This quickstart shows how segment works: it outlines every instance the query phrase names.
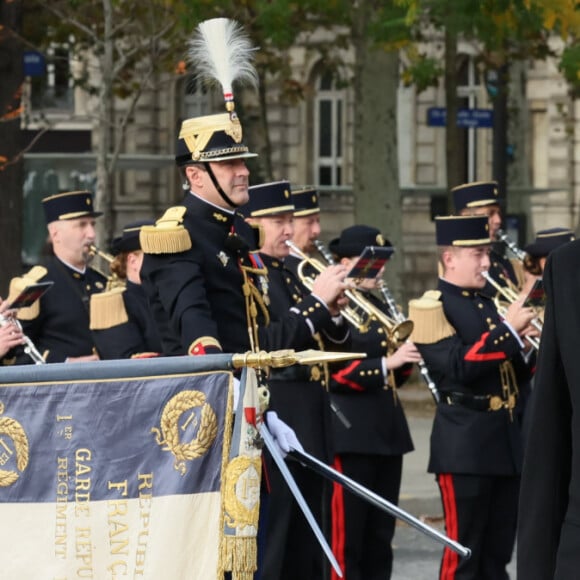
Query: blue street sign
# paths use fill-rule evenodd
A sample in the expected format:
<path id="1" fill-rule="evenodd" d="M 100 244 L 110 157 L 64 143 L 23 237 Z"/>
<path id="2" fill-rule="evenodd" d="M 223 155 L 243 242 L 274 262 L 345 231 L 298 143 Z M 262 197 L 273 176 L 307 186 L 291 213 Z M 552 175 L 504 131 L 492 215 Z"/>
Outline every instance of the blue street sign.
<path id="1" fill-rule="evenodd" d="M 457 126 L 464 128 L 493 128 L 493 109 L 471 109 L 463 108 L 458 110 L 457 119 Z M 442 127 L 446 126 L 446 122 L 447 112 L 445 107 L 430 107 L 427 111 L 427 122 L 428 126 Z"/>
<path id="2" fill-rule="evenodd" d="M 24 74 L 26 76 L 44 76 L 46 69 L 46 64 L 44 55 L 38 52 L 34 51 L 25 51 L 23 56 Z"/>

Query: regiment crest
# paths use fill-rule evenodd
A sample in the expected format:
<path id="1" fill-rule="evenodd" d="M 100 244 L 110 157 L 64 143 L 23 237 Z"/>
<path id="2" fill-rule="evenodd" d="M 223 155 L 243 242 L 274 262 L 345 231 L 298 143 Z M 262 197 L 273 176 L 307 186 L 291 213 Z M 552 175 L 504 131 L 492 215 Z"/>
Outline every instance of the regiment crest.
<path id="1" fill-rule="evenodd" d="M 29 460 L 29 445 L 28 438 L 21 424 L 17 421 L 9 417 L 0 417 L 0 467 L 5 466 L 11 459 L 15 458 L 16 470 L 0 469 L 0 487 L 8 487 L 14 484 L 18 479 L 20 475 L 27 467 Z M 0 416 L 4 411 L 4 404 L 0 402 Z"/>
<path id="2" fill-rule="evenodd" d="M 175 458 L 174 468 L 183 476 L 186 472 L 186 462 L 191 461 L 205 454 L 215 440 L 218 431 L 216 415 L 210 404 L 206 402 L 206 397 L 201 391 L 189 390 L 184 390 L 171 398 L 164 407 L 160 422 L 160 428 L 155 427 L 150 430 L 155 434 L 156 441 L 163 449 L 171 452 Z M 194 435 L 189 441 L 182 440 L 182 434 L 187 437 L 188 432 Z"/>

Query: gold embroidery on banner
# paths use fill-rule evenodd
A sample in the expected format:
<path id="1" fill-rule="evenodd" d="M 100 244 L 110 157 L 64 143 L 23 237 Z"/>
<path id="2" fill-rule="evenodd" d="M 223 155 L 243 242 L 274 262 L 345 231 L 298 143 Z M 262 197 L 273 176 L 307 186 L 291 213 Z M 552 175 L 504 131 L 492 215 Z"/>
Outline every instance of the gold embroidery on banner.
<path id="1" fill-rule="evenodd" d="M 156 442 L 166 450 L 170 451 L 175 457 L 174 467 L 183 476 L 186 472 L 185 462 L 198 458 L 205 454 L 216 438 L 218 429 L 216 416 L 203 393 L 199 391 L 186 390 L 181 392 L 170 399 L 163 410 L 160 422 L 160 429 L 154 427 L 150 431 L 156 435 Z M 196 435 L 189 443 L 182 443 L 179 430 L 184 431 L 192 420 L 195 426 L 199 422 Z M 179 420 L 184 412 L 200 407 L 199 418 L 194 410 L 184 424 L 180 427 Z"/>
<path id="2" fill-rule="evenodd" d="M 224 488 L 224 504 L 226 516 L 226 525 L 232 528 L 238 528 L 248 526 L 255 526 L 258 520 L 261 470 L 260 456 L 253 458 L 245 456 L 238 456 L 230 461 L 227 467 Z"/>
<path id="3" fill-rule="evenodd" d="M 13 441 L 16 452 L 16 466 L 21 473 L 26 469 L 29 459 L 29 445 L 27 435 L 19 422 L 9 417 L 2 417 L 0 420 L 0 444 L 3 448 L 0 448 L 0 457 L 12 455 L 13 453 L 1 436 L 6 435 Z M 0 470 L 0 487 L 7 487 L 16 482 L 20 475 L 17 471 L 11 470 Z M 4 405 L 0 402 L 0 416 L 4 410 Z"/>

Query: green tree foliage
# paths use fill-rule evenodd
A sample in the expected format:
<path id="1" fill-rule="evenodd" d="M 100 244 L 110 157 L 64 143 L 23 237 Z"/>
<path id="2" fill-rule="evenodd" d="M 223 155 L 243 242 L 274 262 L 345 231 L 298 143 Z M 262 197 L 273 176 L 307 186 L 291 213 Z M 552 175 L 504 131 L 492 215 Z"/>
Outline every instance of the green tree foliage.
<path id="1" fill-rule="evenodd" d="M 146 93 L 155 92 L 175 67 L 174 53 L 182 43 L 181 31 L 171 1 L 153 0 L 142 1 L 129 0 L 30 0 L 27 6 L 28 14 L 26 36 L 41 51 L 46 51 L 51 44 L 65 44 L 78 64 L 71 72 L 74 84 L 93 96 L 91 114 L 96 137 L 95 149 L 97 161 L 96 205 L 107 212 L 112 206 L 112 176 L 124 144 L 127 128 L 132 119 L 139 99 Z M 103 221 L 107 231 L 104 239 L 111 239 L 113 223 L 109 218 Z"/>

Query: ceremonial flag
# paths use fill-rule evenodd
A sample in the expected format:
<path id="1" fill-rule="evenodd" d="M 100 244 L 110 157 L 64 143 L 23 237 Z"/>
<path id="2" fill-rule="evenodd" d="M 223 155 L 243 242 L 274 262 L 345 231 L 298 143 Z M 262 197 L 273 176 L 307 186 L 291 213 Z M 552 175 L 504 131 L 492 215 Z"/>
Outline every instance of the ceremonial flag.
<path id="1" fill-rule="evenodd" d="M 220 562 L 224 520 L 221 484 L 228 461 L 232 426 L 232 373 L 223 371 L 158 376 L 129 376 L 125 378 L 54 380 L 57 367 L 81 367 L 81 365 L 50 365 L 49 382 L 41 382 L 35 373 L 35 383 L 15 382 L 0 384 L 0 543 L 2 577 L 13 579 L 35 578 L 56 579 L 89 578 L 99 579 L 128 577 L 208 580 L 218 578 L 224 565 Z M 87 363 L 88 375 L 98 373 L 98 363 Z M 144 370 L 153 368 L 145 361 L 133 361 L 142 364 Z"/>

